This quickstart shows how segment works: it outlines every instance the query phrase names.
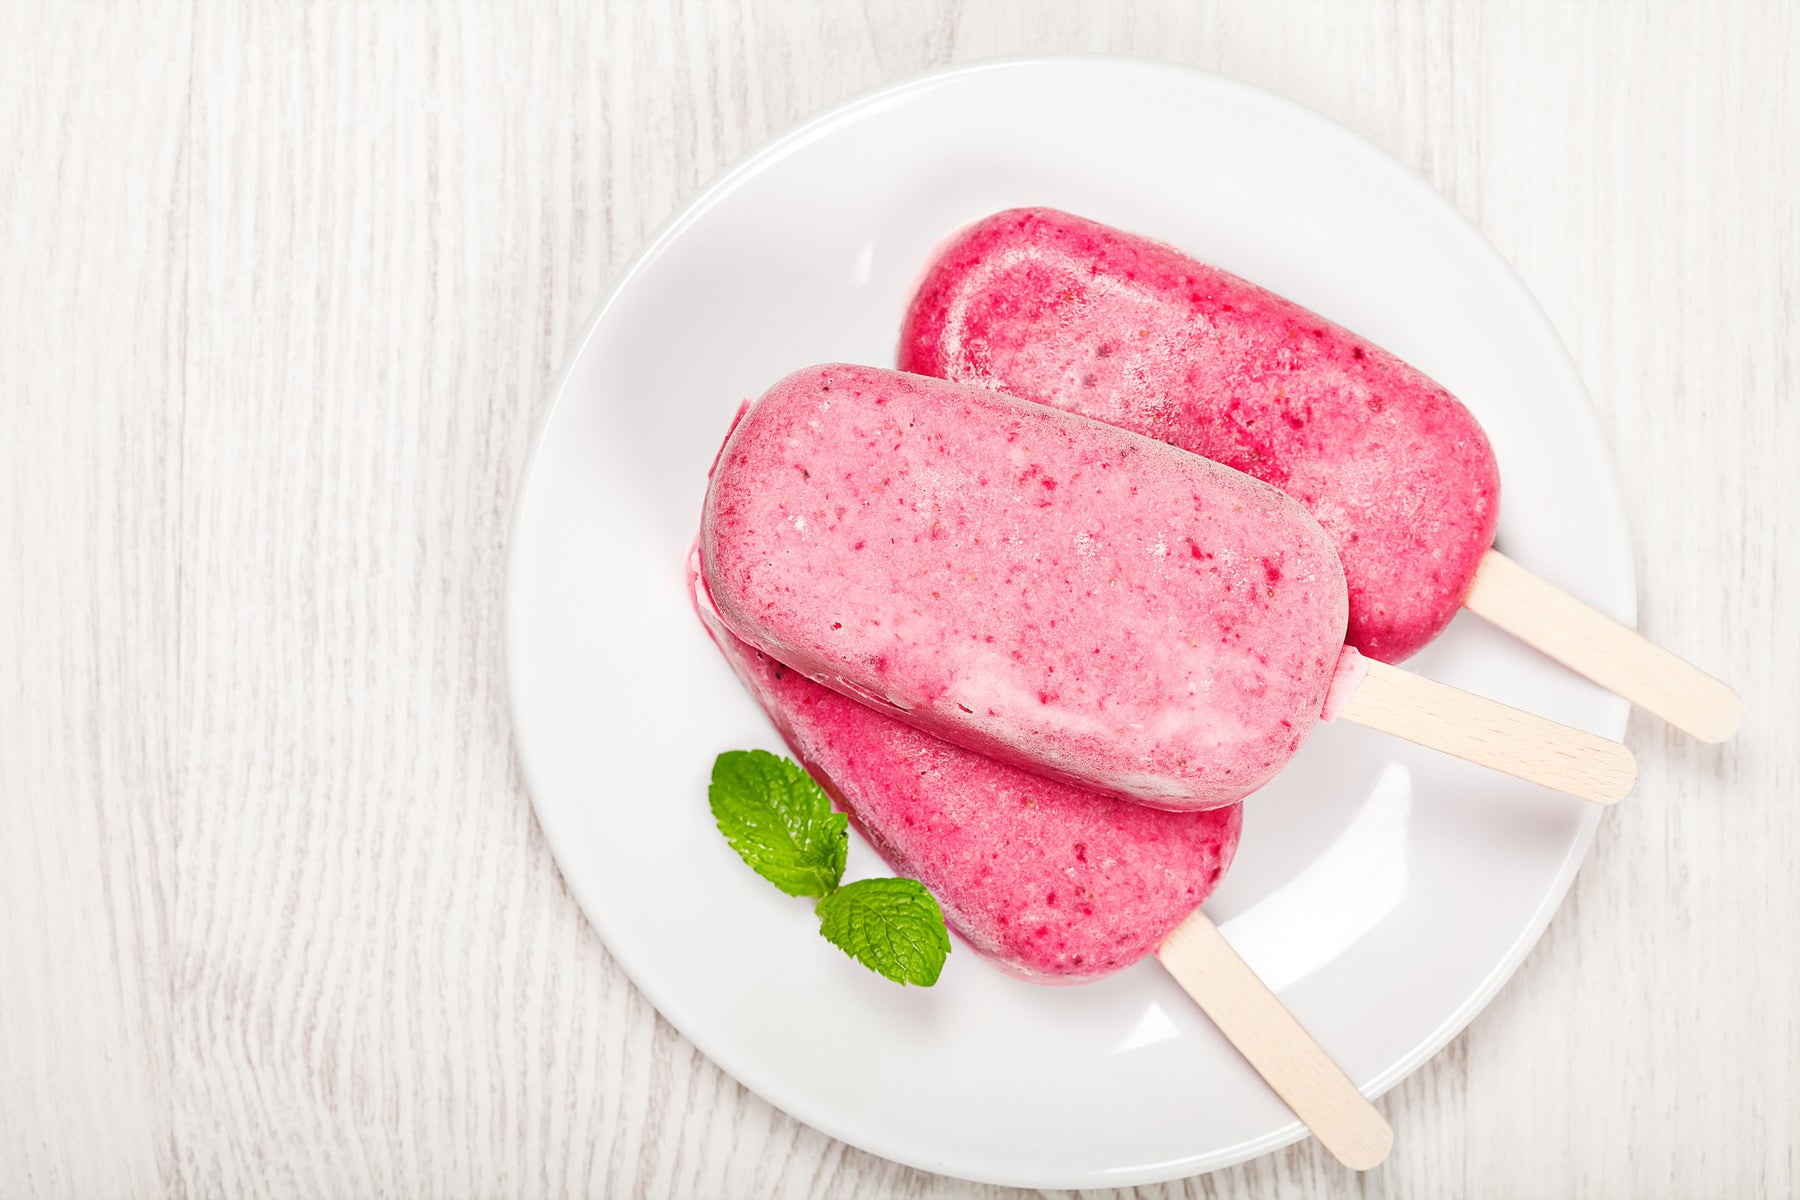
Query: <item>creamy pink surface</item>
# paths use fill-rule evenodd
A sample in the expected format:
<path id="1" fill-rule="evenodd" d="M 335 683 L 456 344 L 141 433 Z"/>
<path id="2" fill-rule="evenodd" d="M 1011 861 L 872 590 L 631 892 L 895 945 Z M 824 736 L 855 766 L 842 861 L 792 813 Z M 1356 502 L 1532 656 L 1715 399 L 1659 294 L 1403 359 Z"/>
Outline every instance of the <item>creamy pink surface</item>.
<path id="1" fill-rule="evenodd" d="M 1125 967 L 1147 955 L 1210 894 L 1232 861 L 1241 827 L 1241 805 L 1188 813 L 1167 812 L 1106 797 L 963 750 L 819 685 L 732 636 L 699 594 L 697 607 L 716 643 L 798 757 L 896 872 L 919 880 L 936 896 L 950 923 L 972 946 L 1020 976 L 1046 983 L 1079 983 Z"/>
<path id="2" fill-rule="evenodd" d="M 704 510 L 699 548 L 704 581 L 725 624 L 740 637 L 811 678 L 964 747 L 1081 785 L 1172 809 L 1219 807 L 1247 795 L 1282 767 L 1313 729 L 1342 648 L 1346 601 L 1342 572 L 1328 536 L 1299 505 L 1270 486 L 1158 441 L 997 393 L 869 367 L 834 365 L 804 369 L 779 382 L 739 418 L 715 466 Z"/>
<path id="3" fill-rule="evenodd" d="M 1396 663 L 1422 647 L 1452 619 L 1495 532 L 1499 491 L 1498 467 L 1478 422 L 1449 392 L 1387 352 L 1290 301 L 1155 242 L 1053 210 L 1021 208 L 991 216 L 960 233 L 934 262 L 905 319 L 899 353 L 901 369 L 999 389 L 1161 439 L 1267 481 L 1302 501 L 1337 542 L 1349 588 L 1348 642 L 1370 657 Z"/>

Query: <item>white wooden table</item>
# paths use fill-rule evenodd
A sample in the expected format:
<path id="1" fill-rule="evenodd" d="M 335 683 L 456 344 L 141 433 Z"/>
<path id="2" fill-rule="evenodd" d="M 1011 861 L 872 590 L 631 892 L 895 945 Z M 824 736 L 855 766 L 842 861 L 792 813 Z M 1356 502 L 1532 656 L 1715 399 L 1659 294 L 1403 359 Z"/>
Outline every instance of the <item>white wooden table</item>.
<path id="1" fill-rule="evenodd" d="M 1335 117 L 1417 169 L 1483 228 L 1533 289 L 1568 343 L 1616 448 L 1641 568 L 1642 626 L 1737 683 L 1750 707 L 1738 741 L 1713 750 L 1634 719 L 1643 783 L 1603 830 L 1568 902 L 1514 981 L 1463 1037 L 1382 1102 L 1399 1138 L 1389 1165 L 1356 1181 L 1311 1144 L 1167 1191 L 1190 1196 L 1784 1196 L 1800 1190 L 1800 566 L 1800 5 L 847 3 L 218 5 L 0 5 L 0 1196 L 651 1195 L 835 1196 L 1000 1194 L 908 1170 L 831 1142 L 746 1093 L 665 1026 L 614 965 L 569 898 L 536 828 L 511 750 L 498 640 L 509 506 L 537 411 L 588 310 L 649 231 L 724 166 L 776 131 L 845 96 L 938 63 L 1012 53 L 1087 50 L 1172 57 L 1267 87 Z"/>

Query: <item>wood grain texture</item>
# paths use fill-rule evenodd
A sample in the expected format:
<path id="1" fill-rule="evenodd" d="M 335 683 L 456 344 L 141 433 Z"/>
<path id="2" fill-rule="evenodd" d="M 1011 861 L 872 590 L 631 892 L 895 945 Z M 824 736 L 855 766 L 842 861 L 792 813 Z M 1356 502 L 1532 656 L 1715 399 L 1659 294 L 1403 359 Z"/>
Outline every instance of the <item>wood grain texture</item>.
<path id="1" fill-rule="evenodd" d="M 1711 676 L 1627 626 L 1589 606 L 1512 561 L 1498 550 L 1488 549 L 1463 600 L 1464 607 L 1564 665 L 1702 741 L 1718 744 L 1734 736 L 1742 722 L 1742 698 L 1727 684 Z"/>
<path id="2" fill-rule="evenodd" d="M 1642 783 L 1603 830 L 1568 902 L 1517 976 L 1464 1036 L 1381 1103 L 1398 1137 L 1389 1163 L 1358 1180 L 1313 1144 L 1144 1196 L 1789 1196 L 1800 1188 L 1799 610 L 1792 558 L 1799 543 L 1800 13 L 1788 3 L 1308 4 L 894 0 L 730 3 L 241 5 L 170 1 L 139 6 L 0 4 L 0 702 L 0 1194 L 11 1196 L 417 1195 L 1000 1196 L 854 1152 L 786 1118 L 724 1076 L 655 1016 L 580 919 L 537 833 L 512 755 L 498 645 L 505 527 L 532 422 L 586 314 L 647 233 L 721 168 L 773 133 L 843 97 L 938 63 L 1023 52 L 1110 51 L 1190 62 L 1273 90 L 1339 119 L 1416 169 L 1485 231 L 1541 300 L 1585 377 L 1617 456 L 1637 545 L 1644 632 L 1737 686 L 1748 706 L 1737 740 L 1704 747 L 1646 716 L 1630 727 Z"/>
<path id="3" fill-rule="evenodd" d="M 1231 946 L 1203 909 L 1194 911 L 1164 939 L 1154 952 L 1159 962 L 1257 1073 L 1305 1125 L 1311 1136 L 1347 1168 L 1358 1172 L 1376 1169 L 1392 1150 L 1393 1133 L 1384 1116 Z"/>
<path id="4" fill-rule="evenodd" d="M 1630 792 L 1637 775 L 1634 757 L 1624 744 L 1454 687 L 1403 668 L 1371 659 L 1363 661 L 1364 677 L 1344 703 L 1340 718 L 1494 770 L 1598 804 L 1615 804 Z"/>

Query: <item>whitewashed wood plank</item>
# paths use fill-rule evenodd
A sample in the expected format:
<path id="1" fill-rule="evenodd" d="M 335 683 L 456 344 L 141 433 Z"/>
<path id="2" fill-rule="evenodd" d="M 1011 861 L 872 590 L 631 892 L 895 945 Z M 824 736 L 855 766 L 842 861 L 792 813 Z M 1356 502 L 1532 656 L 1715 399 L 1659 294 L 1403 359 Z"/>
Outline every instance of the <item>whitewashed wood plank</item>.
<path id="1" fill-rule="evenodd" d="M 18 5 L 0 8 L 0 465 L 0 1130 L 0 1191 L 16 1195 L 145 1195 L 163 1191 L 171 1163 L 169 1016 L 174 998 L 164 900 L 174 880 L 168 812 L 176 765 L 175 511 L 184 263 L 189 10 L 172 4 L 156 15 Z"/>
<path id="2" fill-rule="evenodd" d="M 1267 87 L 1334 116 L 1421 172 L 1491 236 L 1544 303 L 1584 373 L 1618 452 L 1642 570 L 1643 626 L 1739 684 L 1752 711 L 1739 741 L 1715 751 L 1635 721 L 1645 783 L 1604 831 L 1569 903 L 1517 977 L 1471 1031 L 1383 1102 L 1400 1140 L 1388 1167 L 1357 1182 L 1310 1146 L 1143 1195 L 1785 1195 L 1795 1190 L 1799 1060 L 1794 717 L 1800 638 L 1783 552 L 1797 543 L 1795 368 L 1800 29 L 1790 5 L 797 2 L 726 4 L 3 7 L 0 20 L 0 237 L 0 442 L 9 453 L 0 538 L 14 564 L 0 607 L 0 793 L 5 1022 L 0 1022 L 0 1191 L 27 1194 L 1001 1195 L 853 1152 L 775 1112 L 693 1052 L 624 981 L 566 896 L 533 824 L 510 751 L 497 642 L 505 525 L 531 422 L 588 309 L 649 233 L 713 174 L 772 133 L 847 95 L 944 61 L 1067 50 L 1139 53 L 1192 63 Z"/>

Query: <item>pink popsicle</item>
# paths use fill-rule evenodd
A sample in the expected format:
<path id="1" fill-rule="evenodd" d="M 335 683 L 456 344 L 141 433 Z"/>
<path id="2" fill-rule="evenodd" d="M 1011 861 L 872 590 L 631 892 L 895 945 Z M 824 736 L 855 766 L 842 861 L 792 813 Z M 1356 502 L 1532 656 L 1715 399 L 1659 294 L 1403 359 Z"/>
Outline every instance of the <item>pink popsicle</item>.
<path id="1" fill-rule="evenodd" d="M 1301 501 L 1333 537 L 1342 559 L 1349 595 L 1348 643 L 1372 658 L 1397 663 L 1421 648 L 1452 619 L 1494 537 L 1500 481 L 1488 440 L 1471 414 L 1443 388 L 1390 354 L 1300 306 L 1159 243 L 1047 208 L 997 213 L 962 231 L 936 259 L 906 315 L 899 352 L 900 369 L 998 389 L 1164 440 L 1269 482 Z"/>
<path id="2" fill-rule="evenodd" d="M 1185 814 L 1160 811 L 1095 795 L 960 749 L 806 679 L 735 637 L 720 621 L 692 564 L 690 581 L 697 609 L 711 636 L 801 761 L 895 870 L 923 883 L 937 898 L 952 929 L 1002 969 L 1036 983 L 1073 984 L 1098 978 L 1153 954 L 1339 1160 L 1356 1170 L 1368 1170 L 1385 1158 L 1392 1145 L 1391 1129 L 1350 1080 L 1234 952 L 1199 908 L 1231 864 L 1241 827 L 1241 805 Z"/>
<path id="3" fill-rule="evenodd" d="M 1166 812 L 1097 795 L 951 745 L 817 684 L 741 641 L 726 629 L 696 586 L 696 606 L 709 633 L 795 753 L 895 871 L 919 880 L 936 896 L 950 923 L 971 945 L 1014 974 L 1045 983 L 1079 983 L 1118 970 L 1150 954 L 1211 892 L 1232 860 L 1241 826 L 1241 805 L 1188 813 Z"/>
<path id="4" fill-rule="evenodd" d="M 1347 596 L 1331 540 L 1302 507 L 1272 487 L 1159 441 L 987 390 L 855 365 L 806 368 L 779 382 L 739 418 L 714 467 L 698 545 L 703 579 L 723 623 L 736 635 L 815 681 L 898 714 L 921 730 L 1019 767 L 1171 809 L 1212 808 L 1236 801 L 1268 780 L 1296 751 L 1318 721 L 1342 653 Z"/>

